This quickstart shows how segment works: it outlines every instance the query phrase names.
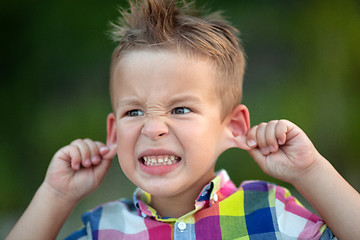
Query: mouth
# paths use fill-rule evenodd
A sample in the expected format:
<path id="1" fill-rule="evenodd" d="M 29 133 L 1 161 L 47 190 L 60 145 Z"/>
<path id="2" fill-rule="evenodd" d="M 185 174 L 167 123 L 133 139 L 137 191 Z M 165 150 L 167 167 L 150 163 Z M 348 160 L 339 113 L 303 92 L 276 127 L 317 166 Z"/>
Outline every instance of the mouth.
<path id="1" fill-rule="evenodd" d="M 181 157 L 176 156 L 172 155 L 160 155 L 158 156 L 144 156 L 140 158 L 140 161 L 146 166 L 164 166 L 173 165 L 181 161 Z"/>

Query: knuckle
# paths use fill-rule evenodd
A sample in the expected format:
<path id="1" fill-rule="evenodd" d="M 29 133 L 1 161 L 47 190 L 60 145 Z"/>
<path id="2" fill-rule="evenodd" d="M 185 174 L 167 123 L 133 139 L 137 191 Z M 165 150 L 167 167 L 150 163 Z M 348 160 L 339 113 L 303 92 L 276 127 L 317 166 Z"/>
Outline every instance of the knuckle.
<path id="1" fill-rule="evenodd" d="M 281 119 L 280 118 L 279 123 L 284 124 L 289 122 L 289 121 L 285 119 Z"/>
<path id="2" fill-rule="evenodd" d="M 272 120 L 269 122 L 270 123 L 268 124 L 275 125 L 280 121 L 278 120 Z"/>
<path id="3" fill-rule="evenodd" d="M 63 149 L 66 150 L 73 152 L 78 152 L 78 150 L 79 150 L 77 146 L 73 145 L 69 145 L 65 148 Z"/>
<path id="4" fill-rule="evenodd" d="M 267 123 L 263 122 L 262 121 L 259 125 L 260 128 L 266 127 Z"/>
<path id="5" fill-rule="evenodd" d="M 102 142 L 98 141 L 95 141 L 96 146 L 100 149 L 101 147 L 105 146 Z"/>
<path id="6" fill-rule="evenodd" d="M 76 144 L 82 142 L 82 139 L 79 138 L 74 140 L 70 143 L 72 144 Z"/>
<path id="7" fill-rule="evenodd" d="M 252 131 L 250 130 L 247 135 L 247 138 L 251 138 L 256 134 L 254 132 L 256 131 Z"/>

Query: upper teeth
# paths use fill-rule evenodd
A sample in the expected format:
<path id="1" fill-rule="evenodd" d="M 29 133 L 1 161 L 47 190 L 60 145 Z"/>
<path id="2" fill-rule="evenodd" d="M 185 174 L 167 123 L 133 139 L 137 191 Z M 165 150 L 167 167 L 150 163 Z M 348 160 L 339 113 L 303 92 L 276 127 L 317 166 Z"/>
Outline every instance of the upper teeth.
<path id="1" fill-rule="evenodd" d="M 180 158 L 175 156 L 169 155 L 162 155 L 160 156 L 145 156 L 142 158 L 144 162 L 145 165 L 150 166 L 168 165 L 175 164 Z"/>

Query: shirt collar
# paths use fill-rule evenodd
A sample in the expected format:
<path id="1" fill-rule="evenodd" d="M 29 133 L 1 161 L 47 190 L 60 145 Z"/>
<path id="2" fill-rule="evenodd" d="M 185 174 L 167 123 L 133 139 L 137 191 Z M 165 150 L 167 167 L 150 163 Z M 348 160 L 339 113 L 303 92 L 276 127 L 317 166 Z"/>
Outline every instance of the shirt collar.
<path id="1" fill-rule="evenodd" d="M 221 201 L 229 196 L 234 193 L 237 189 L 233 182 L 230 179 L 228 173 L 224 170 L 220 170 L 216 175 L 214 179 L 206 185 L 203 188 L 195 201 L 195 212 L 203 208 L 206 208 Z M 138 187 L 133 194 L 133 198 L 135 206 L 138 210 L 139 214 L 144 217 L 149 216 L 161 221 L 174 221 L 174 218 L 160 217 L 156 210 L 150 206 L 151 202 L 151 195 Z"/>

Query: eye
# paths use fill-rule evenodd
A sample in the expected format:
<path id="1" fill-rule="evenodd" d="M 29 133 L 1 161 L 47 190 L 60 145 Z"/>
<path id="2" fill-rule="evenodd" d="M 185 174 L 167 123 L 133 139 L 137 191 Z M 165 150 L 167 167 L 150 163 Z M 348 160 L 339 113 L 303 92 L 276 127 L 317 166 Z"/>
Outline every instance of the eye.
<path id="1" fill-rule="evenodd" d="M 144 114 L 141 110 L 137 109 L 132 109 L 134 110 L 127 111 L 126 114 L 127 116 L 132 117 L 143 116 Z"/>
<path id="2" fill-rule="evenodd" d="M 191 110 L 189 108 L 185 107 L 176 107 L 178 108 L 174 108 L 171 113 L 174 114 L 186 114 L 191 112 Z"/>

